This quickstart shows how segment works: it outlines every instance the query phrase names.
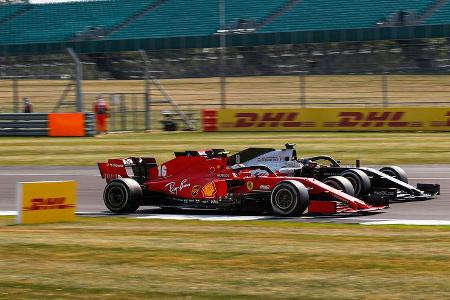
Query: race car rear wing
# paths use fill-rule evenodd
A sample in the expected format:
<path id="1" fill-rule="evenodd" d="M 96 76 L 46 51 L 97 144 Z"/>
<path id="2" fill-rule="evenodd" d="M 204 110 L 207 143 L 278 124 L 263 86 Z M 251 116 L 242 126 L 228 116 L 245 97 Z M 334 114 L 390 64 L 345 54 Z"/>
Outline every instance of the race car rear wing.
<path id="1" fill-rule="evenodd" d="M 129 177 L 125 168 L 125 165 L 122 159 L 111 159 L 106 163 L 98 163 L 99 170 L 102 178 L 109 182 L 115 179 L 120 178 L 127 178 Z"/>
<path id="2" fill-rule="evenodd" d="M 98 163 L 99 170 L 102 178 L 109 182 L 115 179 L 120 178 L 132 178 L 141 183 L 148 177 L 148 170 L 153 167 L 157 167 L 156 160 L 152 158 L 130 157 L 125 159 L 109 159 L 107 163 Z M 130 171 L 126 170 L 129 169 Z"/>

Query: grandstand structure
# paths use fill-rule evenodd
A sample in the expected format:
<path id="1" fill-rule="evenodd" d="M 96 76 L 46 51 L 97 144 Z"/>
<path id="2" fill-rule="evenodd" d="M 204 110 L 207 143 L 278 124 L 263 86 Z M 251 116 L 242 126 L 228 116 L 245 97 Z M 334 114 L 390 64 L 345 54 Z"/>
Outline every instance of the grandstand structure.
<path id="1" fill-rule="evenodd" d="M 188 48 L 218 47 L 217 33 L 226 28 L 219 28 L 220 21 L 219 0 L 99 0 L 91 1 L 39 4 L 22 3 L 0 4 L 0 50 L 4 53 L 21 52 L 56 52 L 70 46 L 80 52 L 133 50 L 137 49 Z M 230 46 L 270 45 L 276 43 L 324 42 L 331 41 L 363 41 L 385 39 L 400 39 L 434 37 L 448 37 L 448 27 L 450 12 L 450 3 L 446 0 L 381 0 L 377 1 L 365 0 L 323 0 L 319 1 L 309 0 L 224 0 L 225 6 L 224 17 Z"/>
<path id="2" fill-rule="evenodd" d="M 390 86 L 396 86 L 395 77 L 387 78 L 385 74 L 446 74 L 450 72 L 450 0 L 320 0 L 116 0 L 95 0 L 58 3 L 35 4 L 24 1 L 0 1 L 0 77 L 4 79 L 60 79 L 49 84 L 48 90 L 34 94 L 35 98 L 52 96 L 60 104 L 66 104 L 83 94 L 89 105 L 100 92 L 112 96 L 145 99 L 162 97 L 161 109 L 171 108 L 175 97 L 188 98 L 186 107 L 195 109 L 199 107 L 242 104 L 242 97 L 250 98 L 267 97 L 267 103 L 274 100 L 287 105 L 296 105 L 305 99 L 305 75 L 345 75 L 364 74 L 372 76 L 369 82 L 354 79 L 355 86 L 368 85 L 357 96 L 363 106 L 377 97 L 377 103 L 386 103 L 390 97 L 395 99 L 395 92 L 385 91 Z M 142 93 L 132 90 L 114 91 L 110 89 L 79 91 L 75 80 L 77 76 L 85 79 L 123 79 L 146 80 L 146 90 Z M 311 104 L 350 98 L 341 82 L 334 86 L 311 86 L 307 93 Z M 284 79 L 270 79 L 279 89 L 272 89 L 272 96 L 258 87 L 253 90 L 252 79 L 218 80 L 215 86 L 210 81 L 216 77 L 280 76 L 291 76 Z M 9 97 L 20 84 L 0 81 L 0 99 Z M 157 79 L 210 78 L 194 84 L 189 88 L 180 86 L 179 82 L 161 81 Z M 76 63 L 66 50 L 71 48 L 83 63 L 82 74 L 76 74 Z M 437 103 L 443 100 L 448 91 L 445 87 L 433 100 Z M 214 101 L 223 96 L 219 91 L 227 84 L 226 102 Z M 218 93 L 213 95 L 196 91 L 200 86 L 209 91 L 217 88 Z M 248 83 L 249 94 L 243 95 L 240 89 L 232 89 Z M 316 95 L 313 89 L 335 89 Z M 205 101 L 196 107 L 193 99 Z M 364 95 L 376 91 L 380 96 Z M 21 88 L 27 94 L 34 89 Z M 14 95 L 15 107 L 20 96 Z M 148 103 L 137 112 L 146 111 Z M 162 89 L 163 84 L 170 87 L 168 91 Z M 291 92 L 281 93 L 281 88 Z M 8 96 L 1 96 L 6 89 Z"/>

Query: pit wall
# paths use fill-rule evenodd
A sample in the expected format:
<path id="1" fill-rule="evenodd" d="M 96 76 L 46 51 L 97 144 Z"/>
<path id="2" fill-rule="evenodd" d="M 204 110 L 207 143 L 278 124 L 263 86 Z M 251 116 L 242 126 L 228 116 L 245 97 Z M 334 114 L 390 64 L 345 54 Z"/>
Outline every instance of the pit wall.
<path id="1" fill-rule="evenodd" d="M 203 130 L 207 132 L 212 131 L 322 131 L 326 132 L 337 131 L 347 131 L 351 132 L 362 131 L 450 131 L 450 107 L 443 108 L 429 107 L 394 107 L 390 108 L 313 108 L 291 109 L 225 109 L 215 110 L 209 109 L 203 110 Z"/>

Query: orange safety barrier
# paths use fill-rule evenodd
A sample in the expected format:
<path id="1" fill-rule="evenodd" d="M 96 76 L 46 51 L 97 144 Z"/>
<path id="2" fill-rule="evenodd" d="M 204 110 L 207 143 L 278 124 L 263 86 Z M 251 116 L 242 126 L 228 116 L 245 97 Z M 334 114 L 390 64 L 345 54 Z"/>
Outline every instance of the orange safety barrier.
<path id="1" fill-rule="evenodd" d="M 59 137 L 79 137 L 86 136 L 85 129 L 85 117 L 84 113 L 50 113 L 48 116 L 49 132 L 48 136 Z"/>

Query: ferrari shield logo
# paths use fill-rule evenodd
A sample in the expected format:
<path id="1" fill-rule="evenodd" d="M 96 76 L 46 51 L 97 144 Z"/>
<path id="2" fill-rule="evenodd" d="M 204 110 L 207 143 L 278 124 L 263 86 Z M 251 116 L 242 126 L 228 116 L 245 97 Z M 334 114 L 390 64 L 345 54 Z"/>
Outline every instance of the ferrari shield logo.
<path id="1" fill-rule="evenodd" d="M 200 191 L 201 186 L 200 185 L 196 185 L 192 188 L 191 193 L 192 197 L 196 197 L 197 196 L 199 191 Z"/>
<path id="2" fill-rule="evenodd" d="M 246 185 L 248 190 L 251 191 L 252 190 L 254 185 L 253 182 L 249 181 Z"/>

